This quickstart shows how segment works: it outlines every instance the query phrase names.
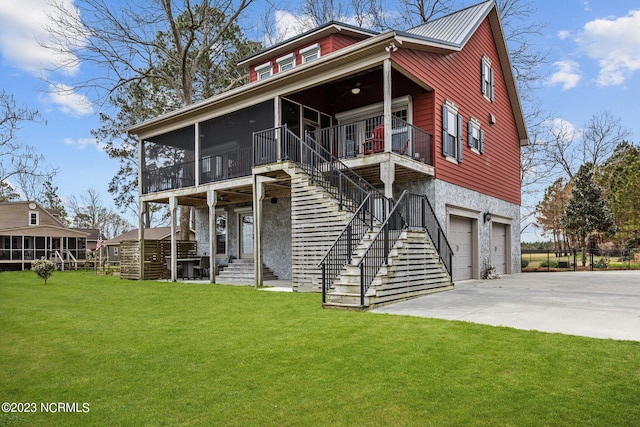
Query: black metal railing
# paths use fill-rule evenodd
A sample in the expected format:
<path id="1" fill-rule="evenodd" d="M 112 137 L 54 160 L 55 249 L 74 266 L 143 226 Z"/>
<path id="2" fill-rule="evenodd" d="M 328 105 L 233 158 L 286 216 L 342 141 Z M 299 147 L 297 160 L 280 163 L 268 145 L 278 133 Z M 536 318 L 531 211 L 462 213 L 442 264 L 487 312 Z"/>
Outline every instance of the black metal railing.
<path id="1" fill-rule="evenodd" d="M 309 132 L 309 136 L 326 150 L 339 159 L 356 157 L 360 154 L 370 154 L 384 151 L 384 116 L 379 116 L 355 122 L 324 128 Z M 432 136 L 423 130 L 410 124 L 404 120 L 392 115 L 392 151 L 399 154 L 432 166 Z"/>
<path id="2" fill-rule="evenodd" d="M 195 185 L 195 160 L 186 162 L 144 171 L 142 173 L 142 190 L 143 194 L 153 193 L 166 190 L 170 190 L 187 187 Z"/>
<path id="3" fill-rule="evenodd" d="M 251 175 L 252 163 L 252 152 L 251 147 L 245 147 L 205 156 L 200 159 L 200 184 Z"/>
<path id="4" fill-rule="evenodd" d="M 364 306 L 365 295 L 382 266 L 388 263 L 388 256 L 403 230 L 411 228 L 426 230 L 438 253 L 441 261 L 450 277 L 452 273 L 452 260 L 453 254 L 443 229 L 439 223 L 431 206 L 426 196 L 410 193 L 405 191 L 394 206 L 358 264 L 360 271 L 360 305 Z"/>

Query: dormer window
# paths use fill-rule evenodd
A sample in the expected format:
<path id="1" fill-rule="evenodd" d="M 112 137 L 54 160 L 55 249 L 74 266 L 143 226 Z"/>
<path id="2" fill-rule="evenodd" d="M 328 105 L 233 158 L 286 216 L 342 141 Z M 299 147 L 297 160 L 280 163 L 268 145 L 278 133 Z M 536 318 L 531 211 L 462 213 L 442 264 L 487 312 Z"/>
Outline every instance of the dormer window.
<path id="1" fill-rule="evenodd" d="M 295 67 L 295 55 L 292 53 L 290 54 L 277 59 L 276 61 L 278 65 L 278 72 L 283 72 L 291 69 Z"/>
<path id="2" fill-rule="evenodd" d="M 302 57 L 302 62 L 307 63 L 319 58 L 321 54 L 320 44 L 316 43 L 317 44 L 312 45 L 300 50 L 300 54 Z"/>
<path id="3" fill-rule="evenodd" d="M 272 76 L 273 74 L 273 67 L 271 62 L 269 62 L 256 67 L 257 78 L 258 80 L 262 80 Z"/>

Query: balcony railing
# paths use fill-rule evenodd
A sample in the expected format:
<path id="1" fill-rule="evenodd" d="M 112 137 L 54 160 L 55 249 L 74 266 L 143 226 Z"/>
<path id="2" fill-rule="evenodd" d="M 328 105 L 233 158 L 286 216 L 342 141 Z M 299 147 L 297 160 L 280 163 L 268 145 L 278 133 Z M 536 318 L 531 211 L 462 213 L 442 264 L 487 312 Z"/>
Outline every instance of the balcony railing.
<path id="1" fill-rule="evenodd" d="M 190 161 L 165 167 L 144 171 L 142 173 L 142 190 L 143 194 L 153 193 L 166 190 L 170 190 L 187 187 L 195 185 L 195 161 Z"/>
<path id="2" fill-rule="evenodd" d="M 251 175 L 252 161 L 251 154 L 252 152 L 250 147 L 227 151 L 203 157 L 200 161 L 200 183 L 207 183 L 245 176 Z"/>
<path id="3" fill-rule="evenodd" d="M 338 125 L 309 132 L 309 136 L 328 151 L 338 158 L 352 158 L 362 155 L 372 154 L 384 151 L 384 116 L 378 116 L 356 122 Z M 396 153 L 432 166 L 432 136 L 423 130 L 412 125 L 400 118 L 392 116 L 392 151 Z"/>

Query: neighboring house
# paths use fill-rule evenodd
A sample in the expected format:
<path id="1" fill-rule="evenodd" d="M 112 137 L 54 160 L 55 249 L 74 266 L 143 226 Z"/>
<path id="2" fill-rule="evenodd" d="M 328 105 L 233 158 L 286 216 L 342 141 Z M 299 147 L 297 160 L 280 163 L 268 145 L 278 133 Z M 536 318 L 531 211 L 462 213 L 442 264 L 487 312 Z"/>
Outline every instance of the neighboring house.
<path id="1" fill-rule="evenodd" d="M 37 202 L 2 202 L 0 206 L 0 270 L 21 270 L 30 269 L 32 261 L 43 257 L 64 266 L 69 265 L 73 267 L 79 263 L 83 263 L 87 254 L 87 240 L 90 234 L 88 232 L 69 228 L 59 221 L 57 211 L 44 209 Z"/>
<path id="2" fill-rule="evenodd" d="M 139 233 L 138 229 L 134 229 L 108 240 L 104 241 L 104 248 L 103 259 L 110 262 L 116 262 L 120 260 L 120 255 L 119 251 L 121 242 L 138 240 Z M 149 228 L 145 229 L 145 239 L 152 240 L 171 240 L 171 227 L 157 227 L 155 228 Z M 190 230 L 190 240 L 196 240 L 196 235 L 194 230 Z M 179 227 L 176 232 L 178 236 L 180 232 Z"/>
<path id="3" fill-rule="evenodd" d="M 454 281 L 481 277 L 491 264 L 502 274 L 520 271 L 520 148 L 529 141 L 496 3 L 490 0 L 408 30 L 377 33 L 334 21 L 253 55 L 239 63 L 249 69 L 250 83 L 128 129 L 129 134 L 138 135 L 140 147 L 140 198 L 143 211 L 149 202 L 168 203 L 175 222 L 178 205 L 195 206 L 198 252 L 253 261 L 256 285 L 263 284 L 263 265 L 282 279 L 291 280 L 295 291 L 323 291 L 323 300 L 330 304 L 368 306 L 450 287 Z"/>

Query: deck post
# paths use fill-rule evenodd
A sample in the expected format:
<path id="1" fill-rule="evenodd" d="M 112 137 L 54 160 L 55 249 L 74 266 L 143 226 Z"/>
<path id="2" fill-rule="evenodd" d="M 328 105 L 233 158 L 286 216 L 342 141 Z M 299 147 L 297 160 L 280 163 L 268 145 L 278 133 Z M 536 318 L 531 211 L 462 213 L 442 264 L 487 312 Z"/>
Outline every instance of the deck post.
<path id="1" fill-rule="evenodd" d="M 393 151 L 392 142 L 392 85 L 391 60 L 388 58 L 383 61 L 383 110 L 384 118 L 383 116 L 384 130 L 384 152 L 389 153 Z"/>
<path id="2" fill-rule="evenodd" d="M 253 208 L 254 230 L 254 261 L 255 287 L 257 288 L 263 286 L 263 271 L 262 267 L 263 263 L 262 238 L 262 230 L 263 208 L 262 203 L 265 195 L 263 178 L 255 174 L 253 176 Z"/>
<path id="3" fill-rule="evenodd" d="M 176 196 L 170 196 L 169 199 L 169 204 L 171 219 L 171 281 L 176 282 L 177 280 L 177 248 L 176 225 L 176 216 L 178 204 L 178 200 Z"/>
<path id="4" fill-rule="evenodd" d="M 216 279 L 215 277 L 216 273 L 216 241 L 216 216 L 215 209 L 217 202 L 217 192 L 214 190 L 207 190 L 207 202 L 209 209 L 209 244 L 210 264 L 209 268 L 210 272 L 210 283 L 214 284 Z"/>

